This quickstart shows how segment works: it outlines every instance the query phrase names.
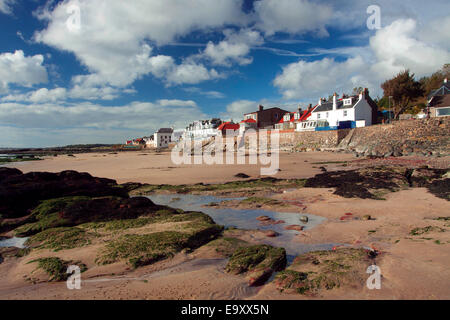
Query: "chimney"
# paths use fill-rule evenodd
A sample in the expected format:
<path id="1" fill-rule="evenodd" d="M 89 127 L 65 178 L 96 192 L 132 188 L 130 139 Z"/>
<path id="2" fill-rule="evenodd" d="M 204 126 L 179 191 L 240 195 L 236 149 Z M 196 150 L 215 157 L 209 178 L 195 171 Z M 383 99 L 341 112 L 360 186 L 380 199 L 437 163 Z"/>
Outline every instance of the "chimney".
<path id="1" fill-rule="evenodd" d="M 264 107 L 261 105 L 259 105 L 259 111 L 263 111 Z"/>
<path id="2" fill-rule="evenodd" d="M 444 83 L 447 83 L 448 79 L 446 77 L 444 80 Z"/>
<path id="3" fill-rule="evenodd" d="M 308 109 L 308 111 L 312 109 L 312 104 L 309 104 Z"/>
<path id="4" fill-rule="evenodd" d="M 367 96 L 369 95 L 369 93 L 368 88 L 364 88 L 364 89 L 359 95 L 359 100 L 361 100 Z"/>
<path id="5" fill-rule="evenodd" d="M 302 110 L 301 106 L 299 104 L 298 106 L 298 113 L 301 114 Z"/>
<path id="6" fill-rule="evenodd" d="M 322 98 L 319 98 L 318 105 L 321 105 L 322 103 Z"/>
<path id="7" fill-rule="evenodd" d="M 333 96 L 333 110 L 336 110 L 337 108 L 337 93 L 335 92 Z"/>

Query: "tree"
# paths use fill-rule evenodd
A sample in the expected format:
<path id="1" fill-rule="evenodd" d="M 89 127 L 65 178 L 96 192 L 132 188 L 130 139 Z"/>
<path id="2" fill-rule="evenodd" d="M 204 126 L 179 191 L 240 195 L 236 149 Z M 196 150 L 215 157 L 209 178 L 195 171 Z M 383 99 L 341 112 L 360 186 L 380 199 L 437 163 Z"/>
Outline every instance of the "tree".
<path id="1" fill-rule="evenodd" d="M 352 95 L 359 95 L 364 89 L 361 87 L 355 87 L 354 89 L 353 87 Z"/>
<path id="2" fill-rule="evenodd" d="M 394 114 L 395 119 L 398 119 L 400 114 L 406 111 L 416 99 L 421 97 L 425 94 L 421 84 L 414 79 L 414 74 L 410 74 L 410 70 L 406 70 L 401 72 L 391 79 L 384 82 L 381 86 L 384 92 L 384 96 L 387 97 L 391 96 L 392 97 L 391 101 L 393 102 L 392 107 Z"/>

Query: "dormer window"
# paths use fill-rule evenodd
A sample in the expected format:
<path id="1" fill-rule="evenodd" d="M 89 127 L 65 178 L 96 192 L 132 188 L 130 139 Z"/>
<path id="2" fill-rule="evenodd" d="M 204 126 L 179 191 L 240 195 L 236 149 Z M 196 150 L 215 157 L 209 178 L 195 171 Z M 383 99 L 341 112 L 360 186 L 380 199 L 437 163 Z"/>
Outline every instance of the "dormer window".
<path id="1" fill-rule="evenodd" d="M 344 106 L 348 106 L 352 105 L 352 98 L 347 98 L 349 99 L 345 99 L 343 100 L 343 104 Z"/>
<path id="2" fill-rule="evenodd" d="M 290 119 L 290 115 L 288 114 L 284 116 L 284 121 L 289 121 Z"/>

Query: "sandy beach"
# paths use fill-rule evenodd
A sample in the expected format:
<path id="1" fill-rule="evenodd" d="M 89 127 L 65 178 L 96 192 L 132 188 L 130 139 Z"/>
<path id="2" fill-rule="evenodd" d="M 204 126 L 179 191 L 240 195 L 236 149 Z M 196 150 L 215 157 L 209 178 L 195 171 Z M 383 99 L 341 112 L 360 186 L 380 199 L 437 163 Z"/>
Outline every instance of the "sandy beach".
<path id="1" fill-rule="evenodd" d="M 224 268 L 227 260 L 211 246 L 203 246 L 191 252 L 182 252 L 169 259 L 133 270 L 124 262 L 101 266 L 97 266 L 94 259 L 101 243 L 95 242 L 87 247 L 56 252 L 46 249 L 39 250 L 19 259 L 6 259 L 0 266 L 0 299 L 450 299 L 450 256 L 448 248 L 450 241 L 448 220 L 437 220 L 438 217 L 450 217 L 450 205 L 448 201 L 437 197 L 424 188 L 410 188 L 384 195 L 384 200 L 346 198 L 333 194 L 334 188 L 310 188 L 304 187 L 270 195 L 270 199 L 288 203 L 297 202 L 302 206 L 287 205 L 281 208 L 270 204 L 263 209 L 299 214 L 306 213 L 326 218 L 325 222 L 313 228 L 299 232 L 292 241 L 303 245 L 329 243 L 344 244 L 348 246 L 374 248 L 379 253 L 375 261 L 382 273 L 382 289 L 370 290 L 365 286 L 345 286 L 331 290 L 324 290 L 315 296 L 281 293 L 273 282 L 257 287 L 248 287 L 245 277 L 225 273 Z M 259 167 L 249 165 L 209 166 L 176 166 L 171 163 L 169 153 L 147 153 L 129 152 L 114 154 L 78 154 L 73 157 L 66 156 L 50 157 L 42 161 L 27 162 L 7 165 L 25 172 L 75 170 L 101 177 L 116 179 L 119 183 L 134 182 L 157 184 L 173 184 L 220 183 L 239 180 L 235 175 L 242 172 L 253 178 L 260 178 Z M 327 171 L 344 170 L 367 165 L 371 160 L 359 160 L 348 154 L 311 152 L 307 153 L 280 154 L 280 171 L 275 177 L 281 179 L 310 178 L 324 170 L 319 168 L 325 166 Z M 83 274 L 83 290 L 68 290 L 65 283 L 39 282 L 33 285 L 24 280 L 24 275 L 33 272 L 33 266 L 27 263 L 41 255 L 56 256 L 72 260 L 83 259 L 89 270 Z M 226 231 L 227 235 L 255 244 L 267 238 L 263 232 L 256 230 Z M 412 236 L 410 230 L 430 226 L 437 228 L 421 236 Z M 447 159 L 424 159 L 414 161 L 433 162 L 445 167 Z M 368 222 L 361 218 L 369 214 L 371 218 Z M 340 219 L 348 213 L 351 219 Z M 349 161 L 345 167 L 342 161 Z M 404 158 L 404 162 L 413 160 Z"/>

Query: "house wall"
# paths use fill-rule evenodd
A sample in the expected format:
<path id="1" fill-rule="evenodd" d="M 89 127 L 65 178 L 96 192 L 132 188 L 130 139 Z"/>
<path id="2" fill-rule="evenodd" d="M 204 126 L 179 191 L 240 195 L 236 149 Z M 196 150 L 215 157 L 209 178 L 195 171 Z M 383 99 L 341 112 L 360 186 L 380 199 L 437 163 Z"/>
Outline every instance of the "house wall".
<path id="1" fill-rule="evenodd" d="M 365 120 L 365 125 L 368 126 L 372 125 L 372 109 L 368 102 L 364 99 L 362 99 L 353 108 L 355 113 L 354 117 L 354 121 L 363 120 Z"/>
<path id="2" fill-rule="evenodd" d="M 355 111 L 352 107 L 348 109 L 343 109 L 327 111 L 319 112 L 313 112 L 311 116 L 307 119 L 310 120 L 327 120 L 330 126 L 338 126 L 338 122 L 341 121 L 354 121 L 355 119 Z M 344 115 L 344 111 L 346 111 L 346 115 Z"/>
<path id="3" fill-rule="evenodd" d="M 170 133 L 155 133 L 155 140 L 154 144 L 156 148 L 167 148 L 171 142 L 171 138 L 172 134 Z"/>

